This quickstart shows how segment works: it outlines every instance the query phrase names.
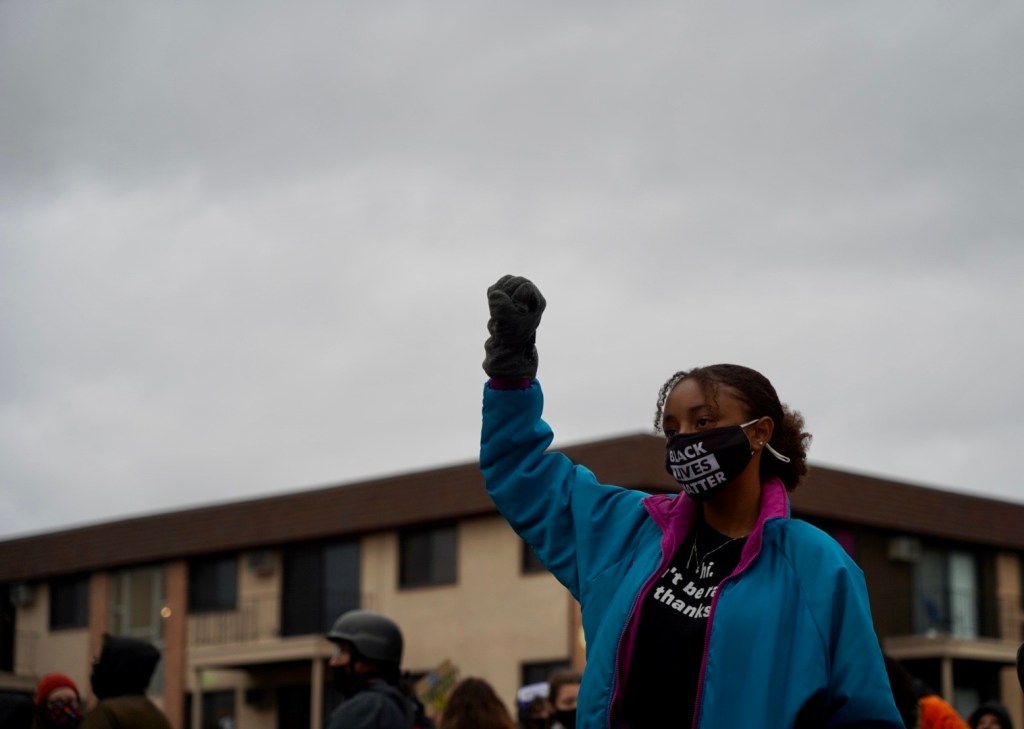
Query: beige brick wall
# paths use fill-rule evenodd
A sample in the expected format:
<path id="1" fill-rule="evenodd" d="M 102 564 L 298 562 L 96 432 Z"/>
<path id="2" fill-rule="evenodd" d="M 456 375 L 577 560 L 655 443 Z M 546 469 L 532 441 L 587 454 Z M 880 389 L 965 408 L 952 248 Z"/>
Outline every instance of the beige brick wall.
<path id="1" fill-rule="evenodd" d="M 49 591 L 46 583 L 36 583 L 34 587 L 34 596 L 31 604 L 18 608 L 17 615 L 17 632 L 15 650 L 15 665 L 17 672 L 30 677 L 33 682 L 46 673 L 55 672 L 65 673 L 75 681 L 84 697 L 89 694 L 89 675 L 91 654 L 89 650 L 89 628 L 66 629 L 49 631 Z"/>
<path id="2" fill-rule="evenodd" d="M 485 678 L 493 684 L 511 710 L 520 678 L 520 667 L 523 662 L 570 659 L 570 595 L 548 573 L 521 575 L 521 541 L 499 516 L 460 522 L 457 533 L 458 575 L 457 585 L 398 590 L 398 536 L 395 531 L 366 538 L 363 549 L 363 588 L 368 597 L 367 607 L 391 616 L 400 624 L 406 637 L 405 669 L 427 670 L 448 658 L 459 668 L 461 676 L 473 675 Z"/>

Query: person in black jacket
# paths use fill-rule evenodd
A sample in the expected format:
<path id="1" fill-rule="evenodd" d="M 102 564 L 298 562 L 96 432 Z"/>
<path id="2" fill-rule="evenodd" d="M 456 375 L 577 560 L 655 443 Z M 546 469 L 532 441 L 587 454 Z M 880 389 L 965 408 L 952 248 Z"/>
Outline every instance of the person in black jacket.
<path id="1" fill-rule="evenodd" d="M 0 726 L 4 729 L 28 729 L 32 726 L 35 709 L 35 705 L 31 697 L 25 694 L 13 692 L 0 692 Z"/>
<path id="2" fill-rule="evenodd" d="M 160 659 L 160 652 L 155 646 L 145 641 L 135 638 L 105 634 L 101 653 L 93 664 L 90 680 L 92 691 L 98 702 L 86 715 L 80 729 L 171 729 L 171 725 L 160 709 L 146 697 L 146 691 Z"/>
<path id="3" fill-rule="evenodd" d="M 412 729 L 416 722 L 416 704 L 400 689 L 400 666 L 403 648 L 403 636 L 397 624 L 381 614 L 364 610 L 352 610 L 341 615 L 335 622 L 326 637 L 338 646 L 329 663 L 335 687 L 345 697 L 330 717 L 328 729 Z"/>

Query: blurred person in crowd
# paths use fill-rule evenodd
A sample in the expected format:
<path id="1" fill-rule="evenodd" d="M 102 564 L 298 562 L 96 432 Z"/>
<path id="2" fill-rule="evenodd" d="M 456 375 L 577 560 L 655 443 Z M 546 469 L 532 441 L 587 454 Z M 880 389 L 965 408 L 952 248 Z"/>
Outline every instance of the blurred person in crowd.
<path id="1" fill-rule="evenodd" d="M 73 729 L 79 726 L 83 720 L 80 694 L 76 683 L 64 673 L 47 673 L 38 680 L 34 699 L 35 713 L 32 729 Z"/>
<path id="2" fill-rule="evenodd" d="M 86 715 L 81 725 L 82 729 L 171 729 L 171 725 L 163 713 L 145 695 L 161 656 L 159 650 L 150 643 L 136 638 L 104 634 L 100 655 L 94 660 L 90 678 L 91 689 L 98 702 Z"/>
<path id="3" fill-rule="evenodd" d="M 519 688 L 516 695 L 517 717 L 518 723 L 521 729 L 546 729 L 550 728 L 552 708 L 548 700 L 549 690 L 549 685 L 547 681 L 527 684 Z"/>
<path id="4" fill-rule="evenodd" d="M 8 692 L 0 692 L 0 729 L 30 729 L 34 719 L 35 706 L 32 697 L 22 693 Z"/>
<path id="5" fill-rule="evenodd" d="M 913 677 L 901 663 L 887 654 L 883 654 L 886 669 L 896 705 L 906 729 L 918 729 L 919 713 L 918 697 L 915 691 Z"/>
<path id="6" fill-rule="evenodd" d="M 551 725 L 552 729 L 575 729 L 577 700 L 582 677 L 579 672 L 568 670 L 563 670 L 554 672 L 549 680 L 549 690 L 548 699 L 551 705 Z"/>
<path id="7" fill-rule="evenodd" d="M 458 682 L 448 697 L 437 729 L 517 729 L 512 716 L 491 685 L 481 678 L 467 677 Z"/>
<path id="8" fill-rule="evenodd" d="M 547 698 L 538 696 L 529 700 L 520 706 L 519 715 L 519 726 L 523 729 L 549 729 L 552 721 L 552 709 L 550 703 Z"/>
<path id="9" fill-rule="evenodd" d="M 1013 723 L 1006 708 L 999 701 L 988 701 L 977 707 L 968 718 L 968 723 L 971 729 L 1013 729 Z"/>
<path id="10" fill-rule="evenodd" d="M 329 661 L 334 686 L 344 698 L 331 715 L 327 729 L 410 729 L 426 718 L 417 716 L 417 704 L 402 690 L 400 667 L 405 639 L 396 623 L 384 615 L 366 610 L 352 610 L 343 614 L 336 620 L 326 637 L 336 645 L 336 651 Z"/>
<path id="11" fill-rule="evenodd" d="M 968 725 L 954 707 L 947 702 L 922 680 L 914 678 L 914 691 L 918 698 L 920 729 L 968 729 Z"/>
<path id="12" fill-rule="evenodd" d="M 1024 690 L 1024 643 L 1022 643 L 1018 649 L 1016 660 L 1016 670 L 1019 684 L 1023 692 Z"/>

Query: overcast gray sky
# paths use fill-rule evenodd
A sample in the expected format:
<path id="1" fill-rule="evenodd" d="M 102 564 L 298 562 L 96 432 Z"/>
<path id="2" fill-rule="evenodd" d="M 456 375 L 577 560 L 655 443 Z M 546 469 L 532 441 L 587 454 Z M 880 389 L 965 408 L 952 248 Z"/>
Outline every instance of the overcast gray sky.
<path id="1" fill-rule="evenodd" d="M 398 2 L 0 2 L 0 538 L 476 460 L 488 285 L 507 272 L 532 277 L 550 302 L 538 338 L 548 417 L 561 445 L 649 430 L 661 381 L 679 368 L 730 360 L 762 370 L 814 433 L 811 462 L 1015 501 L 1024 500 L 1016 453 L 1024 439 L 1024 286 L 1024 4 L 1009 2 L 961 3 Z"/>

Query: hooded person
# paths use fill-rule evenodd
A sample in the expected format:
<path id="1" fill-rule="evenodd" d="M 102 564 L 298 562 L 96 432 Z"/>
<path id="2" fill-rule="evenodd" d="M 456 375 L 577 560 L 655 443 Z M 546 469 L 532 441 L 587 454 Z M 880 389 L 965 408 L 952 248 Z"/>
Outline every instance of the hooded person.
<path id="1" fill-rule="evenodd" d="M 343 699 L 330 717 L 328 729 L 410 729 L 417 724 L 416 703 L 400 689 L 400 666 L 403 648 L 403 637 L 398 625 L 385 616 L 368 610 L 352 610 L 341 615 L 325 636 L 336 645 L 336 650 L 329 662 L 333 683 Z"/>
<path id="2" fill-rule="evenodd" d="M 35 712 L 32 727 L 36 729 L 73 729 L 82 723 L 81 697 L 77 686 L 73 680 L 65 674 L 56 672 L 43 675 L 38 681 L 34 700 Z"/>
<path id="3" fill-rule="evenodd" d="M 165 716 L 145 695 L 160 658 L 160 651 L 148 642 L 134 638 L 105 634 L 100 655 L 94 662 L 90 679 L 92 691 L 98 702 L 86 716 L 81 729 L 171 729 L 171 725 Z"/>

